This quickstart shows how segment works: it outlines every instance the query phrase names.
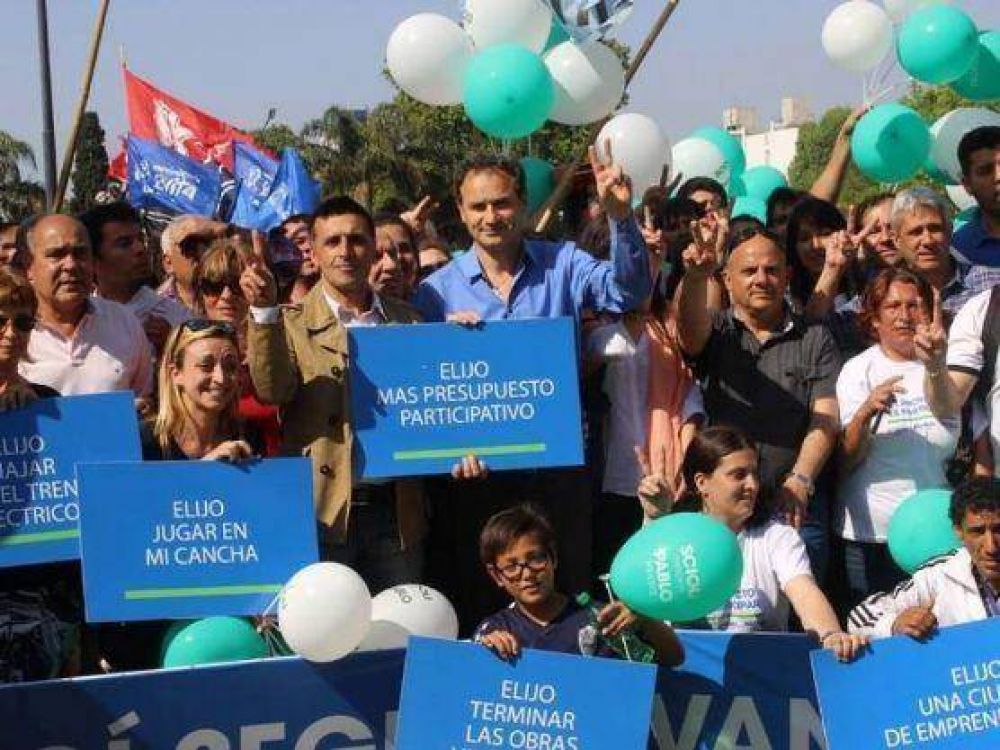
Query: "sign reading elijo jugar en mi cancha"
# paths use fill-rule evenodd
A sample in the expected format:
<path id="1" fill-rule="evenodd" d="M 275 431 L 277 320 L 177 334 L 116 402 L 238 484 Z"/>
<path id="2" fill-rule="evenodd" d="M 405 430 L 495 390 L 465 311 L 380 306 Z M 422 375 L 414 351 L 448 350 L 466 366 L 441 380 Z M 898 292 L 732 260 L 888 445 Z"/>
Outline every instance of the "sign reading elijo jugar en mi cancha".
<path id="1" fill-rule="evenodd" d="M 400 702 L 396 747 L 401 750 L 512 748 L 526 750 L 642 750 L 646 748 L 657 669 L 649 665 L 525 649 L 514 663 L 505 662 L 481 645 L 411 637 L 407 651 Z"/>
<path id="2" fill-rule="evenodd" d="M 829 651 L 814 651 L 811 660 L 830 750 L 889 750 L 893 749 L 978 750 L 1000 747 L 1000 620 L 992 619 L 972 624 L 942 629 L 924 644 L 902 636 L 874 643 L 870 652 L 851 664 L 840 664 Z"/>
<path id="3" fill-rule="evenodd" d="M 311 488 L 311 472 L 308 458 L 294 458 L 231 464 L 214 461 L 189 461 L 118 464 L 81 464 L 78 468 L 81 502 L 81 547 L 87 620 L 93 622 L 261 614 L 290 577 L 318 558 Z"/>
<path id="4" fill-rule="evenodd" d="M 350 379 L 352 419 L 357 441 L 356 457 L 363 476 L 371 478 L 448 473 L 457 460 L 472 453 L 480 457 L 494 470 L 582 465 L 583 455 L 576 346 L 572 319 L 564 318 L 485 323 L 473 329 L 454 324 L 436 324 L 350 328 L 351 366 Z"/>
<path id="5" fill-rule="evenodd" d="M 79 556 L 78 489 L 74 463 L 85 461 L 135 461 L 141 458 L 137 419 L 131 391 L 95 395 L 39 400 L 21 409 L 0 414 L 0 568 L 75 559 Z"/>

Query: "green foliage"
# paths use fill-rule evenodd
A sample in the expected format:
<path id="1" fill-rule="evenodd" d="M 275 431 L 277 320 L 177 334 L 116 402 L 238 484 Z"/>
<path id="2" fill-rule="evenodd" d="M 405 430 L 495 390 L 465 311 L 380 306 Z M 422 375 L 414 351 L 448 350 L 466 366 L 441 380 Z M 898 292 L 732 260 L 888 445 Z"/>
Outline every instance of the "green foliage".
<path id="1" fill-rule="evenodd" d="M 74 213 L 79 213 L 91 207 L 98 192 L 106 186 L 109 162 L 104 143 L 105 135 L 96 112 L 85 112 L 82 119 L 72 175 L 73 196 L 70 202 L 70 210 Z"/>
<path id="2" fill-rule="evenodd" d="M 34 169 L 36 164 L 33 152 L 28 144 L 15 138 L 4 131 L 0 131 L 0 220 L 11 220 L 18 221 L 44 208 L 44 190 L 35 182 L 25 179 L 22 170 L 25 165 Z"/>

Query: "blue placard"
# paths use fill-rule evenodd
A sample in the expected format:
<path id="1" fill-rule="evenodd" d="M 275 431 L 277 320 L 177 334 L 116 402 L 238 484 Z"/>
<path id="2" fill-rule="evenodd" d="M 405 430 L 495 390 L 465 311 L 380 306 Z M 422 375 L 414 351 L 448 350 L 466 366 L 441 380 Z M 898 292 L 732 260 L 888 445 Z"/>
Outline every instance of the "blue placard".
<path id="1" fill-rule="evenodd" d="M 1000 621 L 993 619 L 972 624 L 942 629 L 924 644 L 902 636 L 872 643 L 871 652 L 851 664 L 841 664 L 827 651 L 814 652 L 812 666 L 830 750 L 888 750 L 894 748 L 934 748 L 938 750 L 977 750 L 1000 747 Z"/>
<path id="2" fill-rule="evenodd" d="M 82 464 L 78 466 L 81 498 L 81 550 L 87 620 L 92 622 L 190 618 L 217 615 L 262 614 L 286 581 L 299 569 L 318 560 L 309 460 L 304 458 L 265 460 L 236 464 L 214 461 L 189 461 L 118 464 Z"/>
<path id="3" fill-rule="evenodd" d="M 357 467 L 363 477 L 376 478 L 449 473 L 456 460 L 471 453 L 479 456 L 494 470 L 571 466 L 583 464 L 582 428 L 574 325 L 570 317 L 487 323 L 473 329 L 450 323 L 349 328 L 351 355 L 351 405 L 357 444 Z"/>
<path id="4" fill-rule="evenodd" d="M 37 750 L 56 747 L 77 750 L 96 748 L 152 748 L 167 750 L 198 748 L 197 738 L 212 748 L 275 750 L 393 749 L 403 664 L 401 650 L 354 655 L 326 665 L 291 658 L 0 687 L 0 726 L 18 728 L 0 735 L 2 750 Z M 752 635 L 681 631 L 687 659 L 681 669 L 660 671 L 652 717 L 654 750 L 714 750 L 743 747 L 777 750 L 819 750 L 825 746 L 811 681 L 808 653 L 815 643 L 805 636 L 784 634 Z M 617 700 L 604 709 L 618 710 Z"/>
<path id="5" fill-rule="evenodd" d="M 133 461 L 142 458 L 134 400 L 131 391 L 83 396 L 37 400 L 25 408 L 0 414 L 0 568 L 76 559 L 79 555 L 78 490 L 74 467 L 78 461 Z"/>
<path id="6" fill-rule="evenodd" d="M 547 748 L 551 750 L 645 750 L 657 672 L 653 666 L 600 658 L 592 658 L 525 649 L 515 663 L 505 662 L 481 645 L 423 638 L 409 639 L 401 693 L 396 750 L 508 748 Z"/>

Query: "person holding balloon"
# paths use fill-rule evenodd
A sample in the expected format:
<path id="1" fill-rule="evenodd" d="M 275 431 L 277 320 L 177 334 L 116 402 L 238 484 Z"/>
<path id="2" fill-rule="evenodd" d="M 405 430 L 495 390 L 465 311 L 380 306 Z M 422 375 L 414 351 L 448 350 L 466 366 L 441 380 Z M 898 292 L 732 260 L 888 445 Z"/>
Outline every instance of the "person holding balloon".
<path id="1" fill-rule="evenodd" d="M 917 358 L 914 343 L 917 327 L 931 319 L 934 301 L 930 285 L 914 272 L 904 269 L 888 269 L 879 274 L 862 295 L 860 324 L 874 344 L 845 364 L 836 383 L 843 431 L 840 443 L 840 481 L 838 485 L 835 528 L 844 545 L 846 583 L 851 607 L 872 592 L 888 590 L 905 578 L 905 573 L 892 561 L 886 544 L 890 519 L 898 507 L 918 489 L 947 486 L 945 464 L 955 452 L 960 430 L 959 419 L 938 419 L 932 413 L 923 392 L 924 366 Z"/>
<path id="2" fill-rule="evenodd" d="M 766 506 L 759 501 L 758 451 L 752 441 L 739 430 L 724 426 L 711 426 L 697 435 L 688 448 L 682 468 L 687 493 L 675 504 L 674 511 L 704 513 L 725 525 L 736 535 L 743 561 L 743 571 L 737 590 L 721 608 L 706 614 L 701 621 L 686 624 L 730 632 L 779 632 L 787 630 L 790 608 L 796 612 L 805 631 L 814 635 L 820 645 L 832 651 L 844 662 L 855 658 L 867 643 L 867 638 L 844 633 L 832 607 L 813 577 L 805 547 L 795 529 L 771 518 Z M 663 506 L 664 486 L 662 476 L 648 475 L 642 478 L 637 491 L 647 507 Z"/>
<path id="3" fill-rule="evenodd" d="M 855 607 L 848 618 L 848 628 L 853 633 L 874 638 L 904 635 L 923 642 L 939 627 L 963 624 L 1000 616 L 1000 480 L 993 478 L 977 478 L 966 481 L 953 491 L 949 505 L 948 518 L 957 536 L 957 550 L 929 560 L 908 579 L 892 590 L 873 594 Z"/>

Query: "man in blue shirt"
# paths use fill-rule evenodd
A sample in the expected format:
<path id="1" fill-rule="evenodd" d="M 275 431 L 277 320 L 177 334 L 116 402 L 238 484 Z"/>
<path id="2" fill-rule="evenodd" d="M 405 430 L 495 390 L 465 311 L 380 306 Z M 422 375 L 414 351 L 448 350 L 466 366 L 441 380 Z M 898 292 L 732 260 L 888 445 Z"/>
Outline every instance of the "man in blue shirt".
<path id="1" fill-rule="evenodd" d="M 958 155 L 962 170 L 962 185 L 975 198 L 978 208 L 971 220 L 954 235 L 953 245 L 968 263 L 1000 269 L 1000 126 L 984 126 L 971 131 L 964 136 L 959 144 Z"/>
<path id="2" fill-rule="evenodd" d="M 600 159 L 592 148 L 590 158 L 600 202 L 610 224 L 611 244 L 610 261 L 598 261 L 573 243 L 526 240 L 526 192 L 523 174 L 517 161 L 495 156 L 476 157 L 465 164 L 457 176 L 454 192 L 460 215 L 472 238 L 472 248 L 422 282 L 413 301 L 428 321 L 450 321 L 465 324 L 496 320 L 571 316 L 578 321 L 586 307 L 622 313 L 641 305 L 652 289 L 647 250 L 632 212 L 632 189 L 620 166 Z M 504 472 L 484 478 L 485 466 L 472 455 L 455 466 L 454 477 L 474 481 L 452 482 L 430 490 L 433 504 L 428 579 L 447 593 L 462 616 L 462 631 L 468 634 L 481 618 L 501 607 L 504 602 L 478 563 L 477 532 L 492 514 L 522 502 L 533 501 L 544 507 L 555 527 L 560 559 L 560 588 L 573 594 L 590 588 L 591 483 L 586 469 Z M 525 356 L 531 356 L 531 341 L 525 341 Z"/>
<path id="3" fill-rule="evenodd" d="M 642 237 L 631 209 L 632 189 L 620 166 L 603 163 L 592 150 L 591 159 L 599 199 L 612 228 L 610 261 L 599 261 L 571 242 L 550 242 L 526 239 L 526 191 L 523 174 L 517 161 L 495 156 L 476 157 L 463 165 L 455 184 L 455 196 L 461 217 L 474 242 L 470 250 L 422 282 L 414 300 L 427 321 L 453 321 L 471 323 L 486 320 L 572 316 L 578 319 L 584 307 L 621 313 L 638 307 L 652 290 L 648 257 Z"/>

